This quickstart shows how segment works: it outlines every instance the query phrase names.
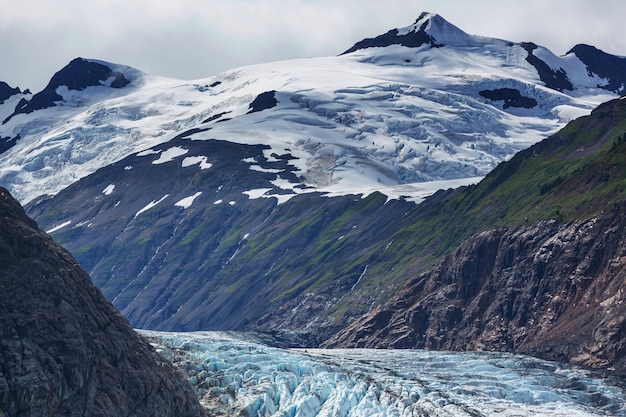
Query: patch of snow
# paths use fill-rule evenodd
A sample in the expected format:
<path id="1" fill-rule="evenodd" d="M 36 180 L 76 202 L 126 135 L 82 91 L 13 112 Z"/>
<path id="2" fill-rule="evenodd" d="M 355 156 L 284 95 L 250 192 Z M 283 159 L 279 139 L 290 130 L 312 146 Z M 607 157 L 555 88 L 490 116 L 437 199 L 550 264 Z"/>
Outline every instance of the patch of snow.
<path id="1" fill-rule="evenodd" d="M 267 195 L 268 198 L 276 198 L 277 200 L 277 204 L 280 205 L 288 201 L 292 198 L 296 196 L 296 194 L 275 194 L 273 195 Z"/>
<path id="2" fill-rule="evenodd" d="M 50 234 L 57 231 L 71 224 L 73 222 L 70 220 L 53 227 L 45 232 Z"/>
<path id="3" fill-rule="evenodd" d="M 265 194 L 260 197 L 265 198 L 276 198 L 277 200 L 277 204 L 280 205 L 288 201 L 292 198 L 296 196 L 298 194 L 293 193 L 289 193 L 287 194 Z"/>
<path id="4" fill-rule="evenodd" d="M 160 203 L 164 200 L 170 195 L 168 194 L 167 194 L 157 201 L 153 200 L 141 209 L 135 214 L 134 218 L 138 217 L 141 214 L 154 207 Z"/>
<path id="5" fill-rule="evenodd" d="M 212 167 L 211 163 L 207 162 L 207 157 L 205 156 L 194 156 L 190 157 L 185 157 L 182 162 L 182 167 L 187 167 L 192 166 L 198 164 L 201 170 L 207 169 Z"/>
<path id="6" fill-rule="evenodd" d="M 387 196 L 387 201 L 392 200 L 403 199 L 417 203 L 421 202 L 427 197 L 431 196 L 437 191 L 477 184 L 484 177 L 473 177 L 469 178 L 412 183 L 386 187 L 360 187 L 356 186 L 353 188 L 354 194 L 360 195 L 364 198 L 375 192 L 379 192 Z M 326 192 L 322 195 L 329 197 L 343 195 L 344 193 L 333 191 L 334 187 L 330 186 L 320 190 Z"/>
<path id="7" fill-rule="evenodd" d="M 152 161 L 152 164 L 161 164 L 166 163 L 171 161 L 175 158 L 186 154 L 190 150 L 175 146 L 162 152 L 160 156 L 157 160 Z"/>
<path id="8" fill-rule="evenodd" d="M 259 189 L 255 189 L 247 191 L 243 191 L 243 194 L 247 195 L 251 199 L 255 199 L 263 197 L 267 192 L 273 190 L 270 188 L 263 188 Z"/>
<path id="9" fill-rule="evenodd" d="M 367 273 L 368 267 L 370 265 L 366 265 L 364 269 L 360 275 L 357 280 L 351 288 L 351 291 L 353 291 L 356 286 L 357 286 L 360 281 L 365 275 Z"/>
<path id="10" fill-rule="evenodd" d="M 561 120 L 565 122 L 569 122 L 578 118 L 584 116 L 588 115 L 588 111 L 585 109 L 581 109 L 577 107 L 569 105 L 561 105 L 559 106 L 555 106 L 552 111 L 554 115 L 555 115 Z"/>
<path id="11" fill-rule="evenodd" d="M 202 194 L 202 192 L 196 192 L 194 195 L 184 198 L 175 203 L 175 207 L 176 206 L 182 207 L 184 209 L 185 209 L 189 208 L 193 203 L 196 198 Z"/>
<path id="12" fill-rule="evenodd" d="M 250 169 L 258 172 L 273 173 L 279 173 L 285 171 L 282 169 L 276 169 L 264 168 L 258 165 L 250 165 L 249 167 Z"/>
<path id="13" fill-rule="evenodd" d="M 137 155 L 135 156 L 142 157 L 156 154 L 160 154 L 162 152 L 158 150 L 148 149 L 135 154 Z"/>
<path id="14" fill-rule="evenodd" d="M 115 187 L 114 183 L 109 185 L 101 192 L 105 195 L 109 195 L 114 191 Z"/>

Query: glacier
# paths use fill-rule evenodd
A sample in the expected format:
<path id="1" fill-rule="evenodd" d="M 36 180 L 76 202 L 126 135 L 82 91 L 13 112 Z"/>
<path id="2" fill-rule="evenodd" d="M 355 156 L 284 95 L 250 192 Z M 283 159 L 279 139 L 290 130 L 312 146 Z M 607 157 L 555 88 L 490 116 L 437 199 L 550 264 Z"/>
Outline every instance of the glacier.
<path id="1" fill-rule="evenodd" d="M 270 346 L 266 338 L 257 334 L 228 332 L 205 332 L 173 333 L 139 330 L 159 352 L 185 372 L 205 408 L 214 416 L 232 415 L 261 417 L 364 416 L 396 417 L 421 416 L 459 417 L 464 416 L 626 416 L 626 394 L 620 384 L 606 376 L 571 366 L 520 355 L 480 352 L 437 352 L 416 350 L 330 349 L 284 348 Z"/>
<path id="2" fill-rule="evenodd" d="M 437 16 L 423 15 L 434 20 L 427 30 L 447 46 L 411 48 L 399 45 L 361 49 L 340 56 L 308 58 L 246 66 L 198 80 L 184 81 L 149 75 L 132 68 L 100 61 L 130 82 L 122 88 L 109 88 L 105 83 L 75 91 L 62 84 L 55 91 L 62 99 L 55 106 L 13 116 L 0 125 L 0 138 L 17 143 L 0 156 L 0 183 L 25 204 L 43 195 L 53 195 L 87 175 L 133 154 L 149 156 L 152 149 L 187 133 L 190 140 L 214 139 L 242 144 L 269 145 L 265 157 L 269 160 L 275 155 L 292 155 L 290 162 L 306 187 L 301 190 L 277 173 L 274 185 L 291 193 L 265 195 L 282 201 L 301 192 L 321 192 L 327 195 L 368 194 L 378 190 L 392 199 L 402 195 L 421 202 L 423 183 L 455 181 L 441 186 L 447 188 L 475 183 L 499 163 L 562 128 L 569 120 L 587 114 L 600 103 L 619 96 L 600 87 L 609 81 L 592 74 L 574 54 L 558 58 L 542 46 L 534 50 L 552 68 L 566 68 L 575 88 L 571 91 L 558 91 L 545 85 L 534 67 L 525 59 L 530 55 L 523 45 L 502 40 L 468 35 Z M 480 95 L 481 90 L 517 90 L 521 96 L 538 103 L 532 108 L 505 108 L 501 102 Z M 0 105 L 0 115 L 9 116 L 20 99 L 29 100 L 30 95 L 16 94 Z M 183 148 L 172 148 L 155 160 L 156 164 L 182 157 Z M 265 107 L 255 109 L 256 99 L 272 96 Z M 398 32 L 415 32 L 417 23 Z"/>

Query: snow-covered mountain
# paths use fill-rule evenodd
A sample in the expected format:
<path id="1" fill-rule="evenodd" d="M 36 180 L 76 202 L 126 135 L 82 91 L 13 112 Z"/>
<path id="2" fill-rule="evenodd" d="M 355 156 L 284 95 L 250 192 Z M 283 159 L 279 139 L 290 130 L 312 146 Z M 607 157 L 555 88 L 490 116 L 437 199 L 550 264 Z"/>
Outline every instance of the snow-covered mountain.
<path id="1" fill-rule="evenodd" d="M 334 349 L 287 349 L 271 347 L 254 339 L 252 335 L 227 333 L 178 333 L 142 332 L 166 357 L 184 370 L 203 404 L 211 415 L 300 416 L 439 416 L 444 417 L 487 416 L 626 416 L 625 393 L 615 382 L 583 370 L 555 362 L 544 361 L 525 356 L 496 353 L 462 353 L 413 350 Z"/>
<path id="2" fill-rule="evenodd" d="M 245 67 L 191 82 L 150 76 L 132 68 L 79 58 L 55 75 L 44 91 L 35 95 L 13 92 L 0 107 L 4 121 L 0 133 L 8 147 L 0 156 L 0 183 L 28 205 L 29 213 L 62 244 L 69 248 L 104 292 L 136 327 L 178 330 L 252 328 L 335 328 L 387 298 L 410 276 L 428 265 L 412 262 L 408 253 L 398 262 L 398 236 L 417 220 L 414 203 L 440 189 L 475 182 L 501 162 L 623 91 L 626 60 L 580 45 L 561 58 L 540 46 L 468 35 L 435 14 L 423 14 L 414 24 L 356 44 L 340 56 L 295 60 Z"/>
<path id="3" fill-rule="evenodd" d="M 78 58 L 56 74 L 44 90 L 34 95 L 15 94 L 3 101 L 0 112 L 3 120 L 0 137 L 14 145 L 0 156 L 0 182 L 24 203 L 42 194 L 53 194 L 80 178 L 126 156 L 165 143 L 188 128 L 211 129 L 211 137 L 246 144 L 270 145 L 265 154 L 292 155 L 291 163 L 309 189 L 340 194 L 381 190 L 393 197 L 399 193 L 421 196 L 422 192 L 405 185 L 400 191 L 392 187 L 426 181 L 481 177 L 491 170 L 497 163 L 558 129 L 566 122 L 622 91 L 624 71 L 602 72 L 604 65 L 592 65 L 598 54 L 624 67 L 624 59 L 578 47 L 562 58 L 539 46 L 468 35 L 437 15 L 423 14 L 413 25 L 358 43 L 341 56 L 279 62 L 236 69 L 202 80 L 190 82 L 154 77 L 128 67 Z M 277 177 L 278 187 L 297 193 L 293 186 Z"/>

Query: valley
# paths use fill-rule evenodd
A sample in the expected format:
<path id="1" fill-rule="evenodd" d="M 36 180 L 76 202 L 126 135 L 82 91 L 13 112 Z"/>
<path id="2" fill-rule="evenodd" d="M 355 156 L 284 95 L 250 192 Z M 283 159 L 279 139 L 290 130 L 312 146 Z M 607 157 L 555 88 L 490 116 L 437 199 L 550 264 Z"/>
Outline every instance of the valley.
<path id="1" fill-rule="evenodd" d="M 69 274 L 104 306 L 91 309 L 97 324 L 78 338 L 81 343 L 111 325 L 99 323 L 97 311 L 106 310 L 123 335 L 133 326 L 141 336 L 133 347 L 153 365 L 162 355 L 178 369 L 165 368 L 164 384 L 176 385 L 180 391 L 156 391 L 197 415 L 200 410 L 176 372 L 182 371 L 209 415 L 364 415 L 625 415 L 623 383 L 626 367 L 625 241 L 626 213 L 626 57 L 613 56 L 588 45 L 576 45 L 562 57 L 533 42 L 516 42 L 467 34 L 437 14 L 423 13 L 412 25 L 359 41 L 339 55 L 251 65 L 190 82 L 157 76 L 124 65 L 78 57 L 56 73 L 44 90 L 34 93 L 0 83 L 0 179 L 6 224 L 19 223 L 0 248 L 9 262 L 1 286 L 14 289 L 11 276 L 38 282 L 24 265 L 36 265 L 44 277 Z M 21 320 L 35 309 L 22 292 L 7 309 L 13 351 L 27 332 Z M 85 390 L 82 375 L 51 373 L 46 361 L 64 350 L 51 343 L 43 347 L 39 384 L 48 379 Z M 0 384 L 0 412 L 28 407 L 12 394 L 18 385 L 7 354 Z M 65 311 L 69 298 L 42 289 L 39 293 L 52 311 Z M 75 332 L 59 318 L 49 329 Z M 121 414 L 135 393 L 121 392 Z M 112 363 L 126 363 L 122 352 L 113 351 Z M 105 351 L 97 344 L 92 363 Z M 147 384 L 160 384 L 157 370 Z M 123 378 L 106 362 L 116 381 Z M 71 404 L 63 394 L 55 404 Z"/>

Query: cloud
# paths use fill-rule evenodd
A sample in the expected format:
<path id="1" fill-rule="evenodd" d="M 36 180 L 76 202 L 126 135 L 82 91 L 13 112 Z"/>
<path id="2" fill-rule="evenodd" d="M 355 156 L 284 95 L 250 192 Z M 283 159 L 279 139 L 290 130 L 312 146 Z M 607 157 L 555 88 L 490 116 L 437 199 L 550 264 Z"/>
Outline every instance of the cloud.
<path id="1" fill-rule="evenodd" d="M 557 54 L 563 54 L 576 43 L 592 44 L 611 53 L 626 55 L 626 41 L 622 35 L 622 17 L 626 11 L 626 4 L 621 0 L 550 0 L 499 0 L 448 0 L 444 2 L 432 0 L 394 0 L 383 2 L 376 0 L 179 0 L 175 2 L 158 2 L 146 0 L 94 0 L 79 2 L 72 0 L 0 0 L 0 47 L 3 64 L 0 68 L 0 80 L 37 91 L 43 88 L 53 73 L 78 56 L 100 59 L 136 67 L 149 73 L 185 79 L 203 78 L 238 66 L 300 57 L 336 55 L 363 38 L 375 36 L 393 28 L 410 25 L 422 11 L 436 12 L 468 33 L 490 36 L 516 41 L 532 41 L 550 48 Z"/>

